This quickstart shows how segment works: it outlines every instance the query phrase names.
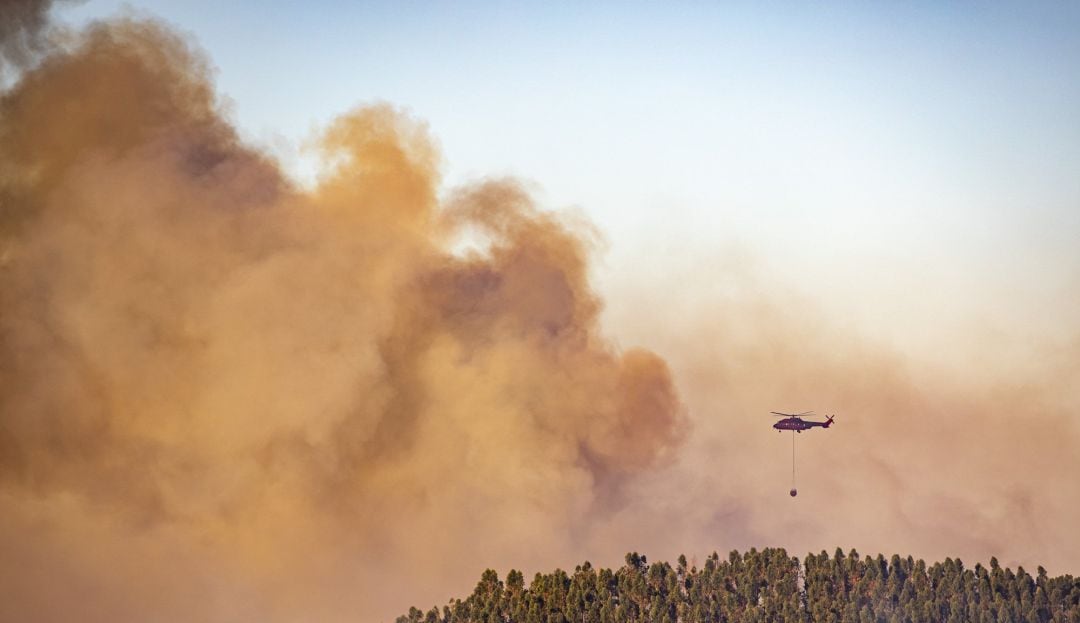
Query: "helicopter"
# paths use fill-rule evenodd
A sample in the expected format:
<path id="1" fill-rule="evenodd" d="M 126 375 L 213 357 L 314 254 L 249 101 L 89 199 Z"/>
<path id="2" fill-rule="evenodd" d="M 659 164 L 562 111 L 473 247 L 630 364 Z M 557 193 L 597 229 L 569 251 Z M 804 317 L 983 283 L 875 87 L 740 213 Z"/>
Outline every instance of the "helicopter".
<path id="1" fill-rule="evenodd" d="M 770 412 L 775 416 L 785 418 L 776 422 L 773 426 L 779 432 L 786 430 L 792 431 L 792 487 L 789 492 L 791 497 L 797 496 L 797 489 L 795 483 L 795 437 L 794 433 L 800 433 L 804 430 L 808 430 L 815 427 L 819 427 L 826 428 L 830 427 L 835 416 L 828 416 L 825 422 L 803 420 L 802 417 L 813 415 L 813 411 L 808 411 L 803 413 L 795 414 L 776 412 Z"/>
<path id="2" fill-rule="evenodd" d="M 798 414 L 793 414 L 777 412 L 769 412 L 777 416 L 781 416 L 785 418 L 776 422 L 773 426 L 779 432 L 785 430 L 789 430 L 800 433 L 804 430 L 808 430 L 815 427 L 828 428 L 833 422 L 834 416 L 827 416 L 827 420 L 823 422 L 802 420 L 802 417 L 813 415 L 813 411 L 809 411 Z"/>

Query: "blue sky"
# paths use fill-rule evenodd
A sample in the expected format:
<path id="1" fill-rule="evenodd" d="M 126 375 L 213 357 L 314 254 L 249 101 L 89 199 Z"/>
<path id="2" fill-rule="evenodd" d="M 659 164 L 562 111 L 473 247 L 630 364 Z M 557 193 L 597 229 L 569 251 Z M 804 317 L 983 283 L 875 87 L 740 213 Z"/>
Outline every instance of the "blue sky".
<path id="1" fill-rule="evenodd" d="M 443 151 L 447 188 L 489 175 L 514 175 L 529 181 L 544 206 L 577 208 L 598 225 L 608 243 L 596 276 L 617 315 L 620 291 L 679 283 L 698 292 L 718 279 L 709 269 L 733 247 L 838 320 L 882 339 L 930 348 L 939 335 L 982 323 L 1026 335 L 1041 325 L 1050 336 L 1080 310 L 1080 45 L 1080 7 L 1066 3 L 864 3 L 826 6 L 779 3 L 175 3 L 147 0 L 133 5 L 134 11 L 160 17 L 193 36 L 216 65 L 219 90 L 232 101 L 233 119 L 249 141 L 271 148 L 300 178 L 310 177 L 316 165 L 301 148 L 317 129 L 356 105 L 387 100 L 428 123 Z M 132 9 L 108 0 L 62 9 L 61 18 L 74 22 Z"/>

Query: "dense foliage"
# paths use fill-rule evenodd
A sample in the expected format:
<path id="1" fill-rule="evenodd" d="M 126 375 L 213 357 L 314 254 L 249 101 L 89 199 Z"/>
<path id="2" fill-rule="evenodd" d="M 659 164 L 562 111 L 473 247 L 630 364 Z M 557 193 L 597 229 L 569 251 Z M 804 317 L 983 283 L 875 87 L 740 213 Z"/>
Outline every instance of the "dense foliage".
<path id="1" fill-rule="evenodd" d="M 972 570 L 952 558 L 930 565 L 910 557 L 860 557 L 857 552 L 811 555 L 801 562 L 781 549 L 750 550 L 744 554 L 732 551 L 726 560 L 713 553 L 699 570 L 680 556 L 675 568 L 665 562 L 648 564 L 645 556 L 634 553 L 626 555 L 626 565 L 616 570 L 594 568 L 588 561 L 569 574 L 561 570 L 537 575 L 527 588 L 521 571 L 511 570 L 504 583 L 492 569 L 484 572 L 472 596 L 426 612 L 413 608 L 396 623 L 674 623 L 737 622 L 770 623 L 794 622 L 849 623 L 1080 623 L 1080 579 L 1068 575 L 1050 578 L 1040 566 L 1036 576 L 1002 567 L 992 557 L 989 569 L 977 563 Z"/>

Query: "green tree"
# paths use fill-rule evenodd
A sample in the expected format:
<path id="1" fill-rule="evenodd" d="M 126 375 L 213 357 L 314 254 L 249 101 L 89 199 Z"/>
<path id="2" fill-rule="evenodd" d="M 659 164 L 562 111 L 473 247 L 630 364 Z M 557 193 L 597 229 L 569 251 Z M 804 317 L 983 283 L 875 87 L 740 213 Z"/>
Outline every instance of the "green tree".
<path id="1" fill-rule="evenodd" d="M 1080 580 L 1069 576 L 1050 577 L 1041 566 L 1035 578 L 1022 569 L 1004 569 L 992 558 L 988 569 L 978 564 L 969 571 L 959 559 L 949 558 L 929 566 L 910 557 L 859 556 L 857 551 L 809 554 L 802 561 L 777 548 L 730 553 L 724 560 L 715 552 L 706 558 L 703 568 L 688 568 L 683 555 L 674 568 L 666 562 L 648 563 L 646 557 L 635 552 L 626 556 L 626 565 L 618 569 L 596 569 L 588 561 L 576 567 L 572 576 L 558 569 L 548 574 L 537 573 L 528 588 L 520 571 L 510 570 L 504 584 L 493 569 L 484 570 L 474 591 L 465 600 L 454 599 L 441 609 L 433 608 L 425 612 L 413 607 L 395 623 L 690 623 L 747 622 L 770 623 L 1021 623 L 1080 623 Z"/>

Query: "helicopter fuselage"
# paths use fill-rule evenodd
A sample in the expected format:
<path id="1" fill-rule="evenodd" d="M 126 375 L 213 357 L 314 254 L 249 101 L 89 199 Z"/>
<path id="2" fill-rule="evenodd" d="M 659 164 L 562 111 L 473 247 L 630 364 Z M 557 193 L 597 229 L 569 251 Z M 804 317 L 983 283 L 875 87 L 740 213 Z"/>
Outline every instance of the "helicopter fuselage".
<path id="1" fill-rule="evenodd" d="M 772 426 L 779 431 L 790 430 L 800 432 L 816 427 L 828 428 L 832 423 L 831 419 L 824 422 L 807 421 L 797 417 L 790 417 L 778 421 Z"/>

